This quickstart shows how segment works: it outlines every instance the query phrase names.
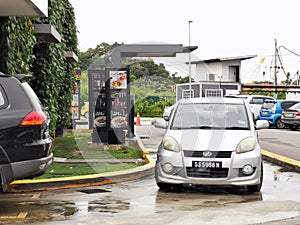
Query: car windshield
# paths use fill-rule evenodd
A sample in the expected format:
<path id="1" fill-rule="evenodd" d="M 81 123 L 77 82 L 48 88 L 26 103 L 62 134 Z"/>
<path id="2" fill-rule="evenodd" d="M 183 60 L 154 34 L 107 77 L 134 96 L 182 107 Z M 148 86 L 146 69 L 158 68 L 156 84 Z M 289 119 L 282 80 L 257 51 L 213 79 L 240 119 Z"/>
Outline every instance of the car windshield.
<path id="1" fill-rule="evenodd" d="M 211 104 L 204 103 L 200 103 L 194 104 L 190 103 L 188 104 L 179 104 L 177 108 L 170 128 L 173 129 L 243 129 L 249 129 L 249 123 L 244 104 L 239 104 L 209 103 Z"/>

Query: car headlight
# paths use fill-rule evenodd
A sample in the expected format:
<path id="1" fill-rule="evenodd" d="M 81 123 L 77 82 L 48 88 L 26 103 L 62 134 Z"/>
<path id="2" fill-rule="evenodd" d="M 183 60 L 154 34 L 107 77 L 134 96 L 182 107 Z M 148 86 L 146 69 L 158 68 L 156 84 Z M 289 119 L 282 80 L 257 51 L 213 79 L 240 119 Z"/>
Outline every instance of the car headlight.
<path id="1" fill-rule="evenodd" d="M 248 137 L 244 139 L 237 145 L 236 149 L 236 153 L 242 153 L 251 151 L 255 149 L 256 145 L 257 145 L 256 140 L 254 137 Z"/>
<path id="2" fill-rule="evenodd" d="M 167 136 L 168 137 L 164 137 L 163 140 L 163 148 L 167 150 L 172 151 L 179 152 L 180 150 L 179 145 L 175 139 L 171 137 Z"/>

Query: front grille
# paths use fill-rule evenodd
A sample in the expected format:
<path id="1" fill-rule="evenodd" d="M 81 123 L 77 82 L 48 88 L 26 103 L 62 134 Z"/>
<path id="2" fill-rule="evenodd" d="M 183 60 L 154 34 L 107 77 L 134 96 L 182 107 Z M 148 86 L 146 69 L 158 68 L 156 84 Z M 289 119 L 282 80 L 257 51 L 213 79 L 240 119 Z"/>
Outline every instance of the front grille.
<path id="1" fill-rule="evenodd" d="M 232 151 L 209 151 L 213 154 L 212 155 L 208 157 L 209 156 L 203 156 L 203 153 L 208 151 L 184 151 L 184 156 L 187 157 L 198 157 L 203 158 L 201 157 L 206 158 L 231 158 Z"/>
<path id="2" fill-rule="evenodd" d="M 188 177 L 201 178 L 226 178 L 228 175 L 228 168 L 210 168 L 202 169 L 200 168 L 186 167 L 187 175 Z"/>

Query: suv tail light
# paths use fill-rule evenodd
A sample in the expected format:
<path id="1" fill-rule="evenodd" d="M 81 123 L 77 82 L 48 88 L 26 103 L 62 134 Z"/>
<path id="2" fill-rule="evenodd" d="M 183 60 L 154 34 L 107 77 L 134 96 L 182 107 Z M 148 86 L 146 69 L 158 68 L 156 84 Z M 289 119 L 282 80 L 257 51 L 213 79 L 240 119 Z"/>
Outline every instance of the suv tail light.
<path id="1" fill-rule="evenodd" d="M 296 114 L 296 116 L 300 116 L 300 112 L 298 111 Z"/>
<path id="2" fill-rule="evenodd" d="M 31 126 L 42 125 L 46 120 L 47 122 L 47 115 L 45 113 L 38 111 L 34 111 L 30 113 L 21 121 L 20 126 Z"/>

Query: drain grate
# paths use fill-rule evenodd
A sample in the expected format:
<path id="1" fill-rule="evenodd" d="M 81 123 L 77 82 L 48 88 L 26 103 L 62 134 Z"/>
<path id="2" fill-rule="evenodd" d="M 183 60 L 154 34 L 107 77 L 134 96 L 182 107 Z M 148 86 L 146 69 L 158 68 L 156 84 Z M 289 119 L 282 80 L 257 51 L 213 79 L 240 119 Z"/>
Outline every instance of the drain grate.
<path id="1" fill-rule="evenodd" d="M 112 192 L 107 190 L 101 189 L 87 189 L 85 190 L 78 190 L 76 191 L 80 192 L 88 194 L 101 193 Z"/>
<path id="2" fill-rule="evenodd" d="M 140 136 L 140 139 L 150 139 L 150 136 Z"/>

